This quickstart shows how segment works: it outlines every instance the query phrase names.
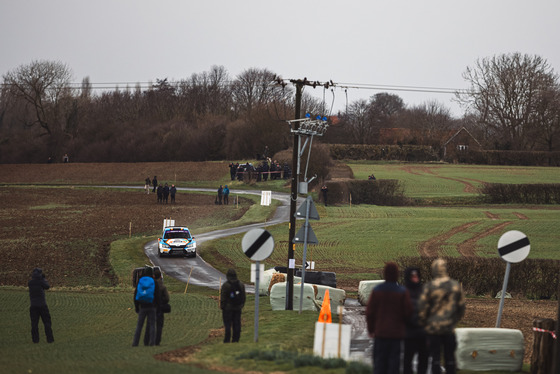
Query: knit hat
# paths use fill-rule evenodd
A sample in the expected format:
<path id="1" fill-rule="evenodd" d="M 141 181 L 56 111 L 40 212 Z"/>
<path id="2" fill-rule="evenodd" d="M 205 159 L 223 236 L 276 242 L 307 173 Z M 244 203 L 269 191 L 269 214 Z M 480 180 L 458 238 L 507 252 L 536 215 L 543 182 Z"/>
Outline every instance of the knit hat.
<path id="1" fill-rule="evenodd" d="M 396 263 L 392 262 L 387 262 L 384 268 L 383 275 L 384 273 L 384 279 L 387 281 L 393 282 L 397 282 L 398 281 L 399 271 L 398 266 Z"/>

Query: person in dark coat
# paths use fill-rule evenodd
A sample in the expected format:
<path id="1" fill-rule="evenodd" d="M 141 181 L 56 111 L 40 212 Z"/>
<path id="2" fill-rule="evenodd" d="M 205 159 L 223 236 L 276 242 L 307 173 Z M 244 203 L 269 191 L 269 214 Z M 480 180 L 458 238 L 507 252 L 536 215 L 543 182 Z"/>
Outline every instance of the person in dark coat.
<path id="1" fill-rule="evenodd" d="M 398 374 L 400 369 L 400 356 L 401 344 L 406 334 L 406 324 L 412 313 L 412 307 L 408 290 L 397 283 L 399 274 L 398 265 L 393 262 L 388 262 L 384 268 L 384 277 L 385 281 L 374 288 L 370 296 L 366 309 L 366 316 L 367 326 L 370 337 L 374 338 L 373 360 L 374 374 Z"/>
<path id="2" fill-rule="evenodd" d="M 409 292 L 413 308 L 413 312 L 411 317 L 406 324 L 406 335 L 404 343 L 404 351 L 403 374 L 413 374 L 412 363 L 414 355 L 418 354 L 417 374 L 425 374 L 427 371 L 429 354 L 426 334 L 423 327 L 418 323 L 418 301 L 422 292 L 423 288 L 421 281 L 421 274 L 419 268 L 415 267 L 408 267 L 404 273 L 404 278 L 405 286 Z"/>
<path id="3" fill-rule="evenodd" d="M 155 280 L 158 286 L 161 305 L 156 309 L 156 334 L 155 345 L 158 346 L 160 345 L 162 336 L 162 331 L 164 324 L 164 313 L 162 310 L 161 306 L 169 303 L 170 299 L 168 291 L 166 287 L 163 282 L 163 276 L 160 268 L 156 267 L 153 271 Z M 144 337 L 144 345 L 149 345 L 150 335 L 149 329 L 146 329 Z"/>
<path id="4" fill-rule="evenodd" d="M 157 176 L 154 176 L 153 180 L 152 181 L 153 191 L 151 192 L 156 192 L 156 190 L 158 186 Z"/>
<path id="5" fill-rule="evenodd" d="M 227 280 L 222 286 L 220 297 L 220 307 L 222 310 L 223 321 L 225 329 L 224 343 L 234 342 L 239 342 L 241 331 L 241 314 L 246 300 L 246 296 L 244 284 L 238 280 L 236 272 L 234 269 L 229 269 L 226 274 Z"/>
<path id="6" fill-rule="evenodd" d="M 161 185 L 160 184 L 157 188 L 157 202 L 159 203 L 163 203 L 163 186 Z"/>
<path id="7" fill-rule="evenodd" d="M 327 206 L 327 199 L 328 187 L 325 185 L 323 185 L 321 189 L 321 190 L 323 197 L 324 205 Z"/>
<path id="8" fill-rule="evenodd" d="M 133 297 L 135 310 L 138 315 L 137 324 L 133 340 L 132 346 L 138 346 L 144 322 L 147 319 L 146 329 L 149 337 L 148 345 L 153 346 L 156 342 L 156 313 L 161 304 L 161 297 L 157 281 L 155 284 L 154 297 L 152 303 L 147 303 L 136 301 L 136 295 L 138 291 L 138 285 L 137 283 Z M 146 267 L 144 271 L 143 276 L 153 277 L 153 269 L 150 267 Z"/>
<path id="9" fill-rule="evenodd" d="M 50 286 L 41 268 L 36 268 L 32 271 L 31 278 L 28 283 L 30 303 L 31 334 L 33 343 L 39 343 L 39 328 L 38 330 L 39 319 L 41 319 L 43 323 L 46 337 L 48 343 L 54 342 L 51 317 L 48 307 L 46 303 L 45 292 Z"/>
<path id="10" fill-rule="evenodd" d="M 164 201 L 166 205 L 168 203 L 168 199 L 170 191 L 169 187 L 167 183 L 166 182 L 163 188 L 163 203 Z"/>
<path id="11" fill-rule="evenodd" d="M 223 187 L 221 184 L 219 188 L 217 191 L 218 204 L 221 205 L 222 205 L 223 191 Z"/>
<path id="12" fill-rule="evenodd" d="M 171 199 L 171 203 L 175 203 L 175 197 L 177 190 L 174 184 L 173 183 L 169 191 Z"/>

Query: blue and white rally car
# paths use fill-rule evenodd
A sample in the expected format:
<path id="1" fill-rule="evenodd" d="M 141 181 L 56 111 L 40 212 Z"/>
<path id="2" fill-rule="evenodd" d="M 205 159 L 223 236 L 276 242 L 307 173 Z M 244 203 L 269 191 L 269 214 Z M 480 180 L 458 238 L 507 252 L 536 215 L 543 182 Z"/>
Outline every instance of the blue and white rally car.
<path id="1" fill-rule="evenodd" d="M 174 226 L 170 227 L 165 227 L 163 231 L 162 237 L 158 239 L 158 252 L 160 257 L 166 256 L 179 255 L 189 257 L 196 257 L 196 242 L 187 227 L 181 227 Z"/>

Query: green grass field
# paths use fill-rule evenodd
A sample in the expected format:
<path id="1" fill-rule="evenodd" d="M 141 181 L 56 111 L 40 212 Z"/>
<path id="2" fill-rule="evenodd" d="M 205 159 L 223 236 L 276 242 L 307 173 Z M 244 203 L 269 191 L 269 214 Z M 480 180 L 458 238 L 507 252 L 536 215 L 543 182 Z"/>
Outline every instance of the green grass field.
<path id="1" fill-rule="evenodd" d="M 406 196 L 414 198 L 439 197 L 455 197 L 468 196 L 476 193 L 475 189 L 468 192 L 470 186 L 477 188 L 481 186 L 482 182 L 491 183 L 521 184 L 528 183 L 560 183 L 560 168 L 542 167 L 470 165 L 428 164 L 412 164 L 365 162 L 349 162 L 355 178 L 365 180 L 373 173 L 377 179 L 398 179 L 403 185 Z"/>
<path id="2" fill-rule="evenodd" d="M 26 287 L 0 286 L 0 335 L 7 337 L 0 342 L 0 373 L 58 373 L 62 372 L 93 373 L 199 373 L 229 371 L 233 368 L 266 372 L 281 371 L 293 373 L 345 373 L 344 369 L 326 369 L 318 367 L 295 367 L 292 362 L 255 360 L 243 358 L 252 351 L 311 353 L 313 332 L 318 313 L 305 312 L 301 315 L 290 311 L 272 312 L 267 298 L 260 297 L 259 342 L 253 343 L 254 297 L 249 297 L 243 316 L 244 322 L 241 343 L 233 346 L 221 344 L 220 336 L 206 340 L 213 330 L 222 328 L 221 317 L 216 301 L 217 291 L 191 286 L 184 295 L 185 284 L 166 277 L 166 283 L 171 293 L 173 312 L 166 317 L 162 347 L 131 347 L 136 322 L 130 283 L 130 269 L 147 263 L 142 250 L 144 243 L 155 238 L 134 236 L 111 244 L 109 263 L 119 280 L 117 287 L 89 287 L 81 284 L 71 288 L 57 288 L 47 291 L 47 300 L 53 319 L 55 344 L 46 344 L 42 330 L 40 344 L 31 344 L 28 308 L 29 302 Z M 503 232 L 516 229 L 524 232 L 531 240 L 530 258 L 560 259 L 558 250 L 560 210 L 558 206 L 383 207 L 379 206 L 324 206 L 317 204 L 321 220 L 310 222 L 320 244 L 308 247 L 307 260 L 316 261 L 317 270 L 334 271 L 341 282 L 350 283 L 365 279 L 378 279 L 384 262 L 400 256 L 418 256 L 423 244 L 430 239 L 442 237 L 440 255 L 460 256 L 458 249 L 461 243 L 474 240 L 476 256 L 497 256 L 497 242 Z M 537 168 L 423 164 L 363 163 L 350 163 L 356 179 L 365 179 L 373 172 L 378 179 L 397 179 L 403 182 L 406 195 L 415 198 L 438 198 L 459 199 L 477 194 L 469 186 L 476 188 L 483 182 L 512 183 L 560 183 L 560 168 Z M 241 279 L 248 283 L 250 262 L 240 248 L 242 234 L 205 244 L 201 249 L 202 258 L 224 272 L 233 263 L 238 269 Z M 285 264 L 288 250 L 288 223 L 267 228 L 275 238 L 275 252 L 265 263 L 266 267 Z M 171 363 L 157 360 L 154 355 L 200 344 L 200 351 L 191 357 L 189 363 Z M 260 207 L 256 198 L 252 198 L 256 203 L 236 224 L 266 220 L 272 209 Z M 232 226 L 231 222 L 206 222 L 202 220 L 195 223 L 201 232 Z M 250 186 L 256 188 L 286 191 L 284 181 Z M 196 181 L 193 185 L 205 186 L 228 182 L 227 170 L 221 181 Z M 296 245 L 296 263 L 301 263 L 303 245 Z M 45 201 L 36 211 L 48 211 L 55 208 Z M 499 224 L 506 224 L 504 230 L 485 235 Z M 244 188 L 244 183 L 234 182 L 230 188 Z M 452 229 L 464 227 L 452 235 L 447 235 Z"/>

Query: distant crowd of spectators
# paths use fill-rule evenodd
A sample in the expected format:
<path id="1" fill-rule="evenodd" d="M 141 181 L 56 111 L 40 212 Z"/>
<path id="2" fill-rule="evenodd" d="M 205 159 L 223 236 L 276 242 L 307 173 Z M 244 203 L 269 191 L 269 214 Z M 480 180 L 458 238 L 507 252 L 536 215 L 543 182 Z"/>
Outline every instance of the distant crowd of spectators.
<path id="1" fill-rule="evenodd" d="M 282 166 L 278 161 L 268 158 L 261 161 L 256 167 L 251 163 L 248 162 L 243 164 L 235 163 L 229 163 L 231 181 L 237 180 L 239 181 L 256 179 L 257 182 L 270 180 L 287 179 L 291 178 L 291 169 L 286 161 Z"/>

